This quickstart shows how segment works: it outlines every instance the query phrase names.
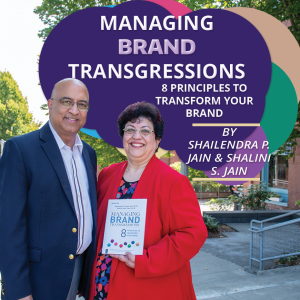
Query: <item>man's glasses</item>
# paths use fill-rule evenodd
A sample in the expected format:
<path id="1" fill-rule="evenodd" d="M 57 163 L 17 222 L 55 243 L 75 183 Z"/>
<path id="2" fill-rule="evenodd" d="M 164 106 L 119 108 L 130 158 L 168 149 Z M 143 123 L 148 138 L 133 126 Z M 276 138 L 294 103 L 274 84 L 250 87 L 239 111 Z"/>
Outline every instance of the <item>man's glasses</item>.
<path id="1" fill-rule="evenodd" d="M 124 132 L 129 135 L 135 135 L 136 132 L 139 132 L 141 135 L 146 136 L 150 135 L 150 134 L 155 131 L 148 129 L 144 128 L 139 130 L 132 128 L 127 128 L 123 129 Z"/>
<path id="2" fill-rule="evenodd" d="M 75 102 L 73 99 L 64 97 L 64 98 L 59 99 L 51 98 L 51 100 L 56 100 L 60 101 L 61 104 L 65 107 L 70 109 L 71 108 L 72 108 L 75 103 L 76 103 L 78 110 L 83 111 L 88 111 L 89 109 L 89 104 L 85 101 L 83 101 Z"/>

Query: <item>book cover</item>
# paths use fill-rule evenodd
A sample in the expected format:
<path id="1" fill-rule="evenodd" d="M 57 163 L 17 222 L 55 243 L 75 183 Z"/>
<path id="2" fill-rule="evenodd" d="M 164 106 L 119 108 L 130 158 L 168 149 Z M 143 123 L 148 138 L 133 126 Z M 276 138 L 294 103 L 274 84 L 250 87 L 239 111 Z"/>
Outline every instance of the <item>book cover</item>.
<path id="1" fill-rule="evenodd" d="M 134 255 L 143 255 L 144 241 L 145 223 L 146 215 L 147 199 L 112 199 L 108 201 L 108 205 L 102 251 L 103 254 L 125 254 L 126 252 L 130 252 Z"/>

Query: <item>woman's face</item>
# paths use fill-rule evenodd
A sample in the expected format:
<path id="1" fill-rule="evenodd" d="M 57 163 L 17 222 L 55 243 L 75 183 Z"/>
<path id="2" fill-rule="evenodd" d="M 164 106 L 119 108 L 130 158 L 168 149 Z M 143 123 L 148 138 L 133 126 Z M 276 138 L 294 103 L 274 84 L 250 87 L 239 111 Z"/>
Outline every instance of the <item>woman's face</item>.
<path id="1" fill-rule="evenodd" d="M 125 130 L 130 129 L 134 129 L 137 131 L 133 134 L 130 134 L 124 131 L 123 142 L 123 146 L 128 158 L 131 162 L 142 163 L 151 159 L 157 148 L 159 144 L 160 140 L 155 140 L 155 133 L 151 131 L 155 129 L 154 128 L 153 123 L 146 118 L 141 116 L 137 120 L 135 123 L 129 122 L 125 125 Z M 151 134 L 145 136 L 138 131 L 144 129 L 150 130 Z"/>

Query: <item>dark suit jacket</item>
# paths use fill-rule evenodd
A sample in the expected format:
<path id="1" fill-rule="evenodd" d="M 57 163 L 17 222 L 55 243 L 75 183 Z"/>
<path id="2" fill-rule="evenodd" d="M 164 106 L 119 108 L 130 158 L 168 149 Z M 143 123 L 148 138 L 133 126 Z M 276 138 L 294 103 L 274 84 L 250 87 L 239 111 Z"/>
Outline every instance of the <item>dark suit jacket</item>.
<path id="1" fill-rule="evenodd" d="M 70 254 L 76 255 L 78 233 L 73 233 L 71 228 L 78 228 L 78 222 L 76 216 L 71 189 L 61 154 L 55 139 L 47 122 L 41 129 L 22 136 L 12 138 L 6 142 L 3 155 L 0 161 L 0 269 L 2 277 L 2 300 L 15 300 L 32 294 L 34 300 L 66 300 L 70 286 L 74 268 L 75 259 L 69 259 Z M 83 270 L 79 289 L 87 299 L 90 269 L 95 249 L 96 224 L 96 154 L 93 148 L 83 141 L 83 157 L 87 171 L 93 219 L 93 241 L 85 253 Z"/>

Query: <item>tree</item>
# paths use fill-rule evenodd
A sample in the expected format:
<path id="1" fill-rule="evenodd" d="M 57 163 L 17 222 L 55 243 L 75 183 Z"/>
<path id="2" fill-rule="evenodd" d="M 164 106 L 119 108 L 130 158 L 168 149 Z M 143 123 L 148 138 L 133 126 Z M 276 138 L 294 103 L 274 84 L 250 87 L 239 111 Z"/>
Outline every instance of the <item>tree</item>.
<path id="1" fill-rule="evenodd" d="M 216 1 L 210 0 L 175 0 L 189 7 L 193 11 L 206 8 L 219 8 L 221 9 L 235 7 L 245 7 L 254 8 L 265 12 L 271 15 L 276 18 L 280 21 L 285 21 L 290 20 L 291 24 L 289 29 L 294 36 L 300 46 L 300 0 L 267 0 L 263 1 L 259 0 L 233 0 L 229 1 L 225 0 Z"/>
<path id="2" fill-rule="evenodd" d="M 46 102 L 44 105 L 43 103 L 40 107 L 41 110 L 47 111 L 46 114 L 47 117 L 49 114 L 48 105 Z"/>
<path id="3" fill-rule="evenodd" d="M 298 138 L 300 138 L 300 101 L 298 104 L 298 112 L 295 127 L 294 127 L 292 132 L 286 142 L 279 148 L 277 153 L 275 154 L 278 155 L 286 153 L 288 154 L 284 156 L 287 160 L 295 156 L 295 152 L 293 150 L 295 147 L 298 144 L 296 140 Z M 291 149 L 293 149 L 292 150 L 288 150 Z"/>
<path id="4" fill-rule="evenodd" d="M 191 182 L 193 178 L 208 178 L 208 177 L 203 171 L 194 169 L 190 167 L 187 168 L 189 169 L 188 174 L 188 178 Z M 181 167 L 181 162 L 176 162 L 170 165 L 172 168 L 180 173 Z"/>
<path id="5" fill-rule="evenodd" d="M 42 4 L 34 9 L 34 13 L 38 15 L 41 20 L 47 27 L 44 29 L 39 31 L 39 37 L 43 38 L 44 41 L 50 33 L 55 26 L 62 20 L 69 15 L 75 12 L 86 8 L 111 5 L 115 5 L 128 1 L 126 0 L 75 0 L 71 1 L 59 0 L 43 0 Z"/>
<path id="6" fill-rule="evenodd" d="M 194 11 L 199 9 L 216 8 L 221 9 L 235 7 L 245 7 L 254 8 L 265 12 L 271 15 L 281 21 L 285 21 L 290 20 L 291 24 L 289 29 L 294 36 L 300 46 L 300 0 L 263 0 L 265 1 L 257 0 L 222 0 L 218 1 L 210 0 L 175 0 L 185 5 Z M 35 9 L 34 13 L 39 15 L 39 17 L 47 27 L 39 32 L 39 37 L 42 37 L 44 41 L 56 24 L 57 24 L 68 15 L 85 8 L 111 5 L 115 5 L 128 1 L 126 0 L 76 0 L 72 1 L 56 0 L 43 0 L 42 4 Z"/>
<path id="7" fill-rule="evenodd" d="M 127 160 L 127 157 L 122 154 L 113 146 L 107 143 L 102 139 L 95 138 L 88 135 L 82 132 L 79 132 L 79 137 L 95 149 L 97 156 L 97 165 L 100 165 L 100 169 L 102 169 L 112 164 L 121 162 Z"/>
<path id="8" fill-rule="evenodd" d="M 170 158 L 176 155 L 174 154 L 169 151 L 168 151 L 161 157 L 165 157 Z"/>
<path id="9" fill-rule="evenodd" d="M 0 72 L 0 139 L 6 140 L 12 137 L 24 134 L 38 129 L 41 125 L 41 123 L 35 121 L 32 114 L 28 110 L 28 105 L 27 98 L 22 96 L 22 94 L 16 82 L 12 76 L 9 72 Z"/>

